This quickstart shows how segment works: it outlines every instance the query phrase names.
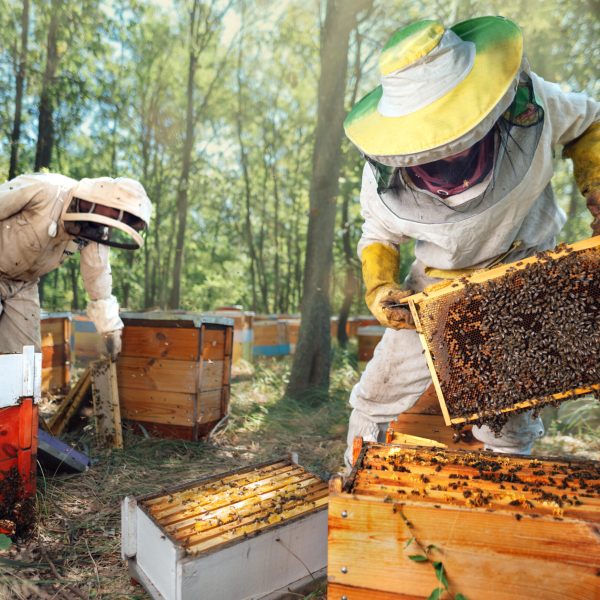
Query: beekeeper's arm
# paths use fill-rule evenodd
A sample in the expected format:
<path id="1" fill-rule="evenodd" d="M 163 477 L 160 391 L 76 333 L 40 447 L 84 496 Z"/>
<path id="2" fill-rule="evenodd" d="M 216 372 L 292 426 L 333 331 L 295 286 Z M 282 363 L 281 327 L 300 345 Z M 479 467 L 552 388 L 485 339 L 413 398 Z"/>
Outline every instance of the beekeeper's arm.
<path id="1" fill-rule="evenodd" d="M 104 339 L 108 354 L 114 359 L 121 352 L 121 340 L 123 324 L 119 315 L 119 306 L 116 298 L 112 293 L 112 278 L 109 260 L 109 247 L 95 242 L 90 242 L 80 251 L 80 268 L 85 290 L 89 297 L 87 308 L 88 316 Z"/>
<path id="2" fill-rule="evenodd" d="M 533 83 L 542 87 L 545 98 L 545 108 L 552 127 L 553 142 L 564 146 L 563 155 L 573 160 L 574 174 L 579 190 L 586 199 L 588 207 L 593 216 L 592 229 L 594 235 L 600 235 L 600 104 L 582 93 L 564 93 L 557 84 L 552 84 L 537 78 Z"/>
<path id="3" fill-rule="evenodd" d="M 411 291 L 403 290 L 398 283 L 400 259 L 399 244 L 405 238 L 399 238 L 390 233 L 378 217 L 377 211 L 384 209 L 377 193 L 377 184 L 370 165 L 366 164 L 363 173 L 361 193 L 361 213 L 364 219 L 361 238 L 358 247 L 358 252 L 361 259 L 363 279 L 366 287 L 366 303 L 372 313 L 382 325 L 395 329 L 413 328 L 414 325 L 407 305 L 398 306 L 400 300 L 411 294 Z"/>
<path id="4" fill-rule="evenodd" d="M 42 182 L 26 175 L 23 175 L 1 184 L 0 187 L 0 221 L 7 219 L 23 210 L 26 205 L 39 193 L 43 190 L 44 186 Z"/>

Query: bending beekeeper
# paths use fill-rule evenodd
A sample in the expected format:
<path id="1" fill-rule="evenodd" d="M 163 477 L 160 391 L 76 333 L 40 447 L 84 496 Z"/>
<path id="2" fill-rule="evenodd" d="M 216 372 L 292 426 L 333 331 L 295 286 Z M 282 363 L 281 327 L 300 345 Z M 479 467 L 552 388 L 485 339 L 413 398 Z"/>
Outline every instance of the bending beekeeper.
<path id="1" fill-rule="evenodd" d="M 498 17 L 481 17 L 462 22 L 449 29 L 432 20 L 418 22 L 397 31 L 385 46 L 379 60 L 381 85 L 354 105 L 344 124 L 347 135 L 365 157 L 360 200 L 364 222 L 358 247 L 366 289 L 366 301 L 372 313 L 387 328 L 361 378 L 352 391 L 346 463 L 350 465 L 352 442 L 356 435 L 368 441 L 382 440 L 389 422 L 414 404 L 430 383 L 430 375 L 408 309 L 393 306 L 398 300 L 435 282 L 501 262 L 511 262 L 555 246 L 555 238 L 567 219 L 557 204 L 550 184 L 555 148 L 564 146 L 563 154 L 573 160 L 576 181 L 594 217 L 592 225 L 594 236 L 600 233 L 600 105 L 581 94 L 565 92 L 533 73 L 524 57 L 521 31 L 512 21 Z M 541 420 L 527 412 L 512 416 L 497 438 L 487 426 L 473 428 L 473 434 L 491 451 L 529 453 L 534 441 L 545 433 Z M 398 283 L 400 243 L 414 238 L 416 258 L 402 289 Z"/>
<path id="2" fill-rule="evenodd" d="M 79 251 L 81 275 L 85 289 L 89 297 L 87 313 L 99 333 L 103 336 L 108 354 L 115 358 L 121 350 L 121 336 L 123 324 L 119 316 L 119 305 L 112 291 L 112 279 L 109 261 L 109 246 L 135 250 L 143 245 L 142 233 L 150 224 L 151 204 L 142 185 L 137 181 L 126 178 L 113 179 L 106 177 L 77 181 L 59 174 L 37 173 L 22 175 L 0 186 L 0 353 L 21 352 L 24 345 L 33 345 L 40 352 L 40 308 L 38 290 L 39 278 L 60 266 L 65 259 Z"/>

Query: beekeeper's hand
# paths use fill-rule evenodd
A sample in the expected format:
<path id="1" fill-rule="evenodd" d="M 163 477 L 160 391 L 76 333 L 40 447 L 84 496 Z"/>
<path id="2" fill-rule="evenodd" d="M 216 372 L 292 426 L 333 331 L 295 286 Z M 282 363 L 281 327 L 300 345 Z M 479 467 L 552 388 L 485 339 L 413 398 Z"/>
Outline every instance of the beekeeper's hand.
<path id="1" fill-rule="evenodd" d="M 394 247 L 381 243 L 373 243 L 363 249 L 361 258 L 363 277 L 366 287 L 366 303 L 372 313 L 382 325 L 395 329 L 414 328 L 414 323 L 408 305 L 399 303 L 402 299 L 412 294 L 411 291 L 403 290 L 396 282 L 399 271 L 399 251 Z"/>
<path id="2" fill-rule="evenodd" d="M 122 329 L 116 329 L 102 334 L 105 346 L 106 352 L 110 358 L 115 362 L 122 349 Z"/>

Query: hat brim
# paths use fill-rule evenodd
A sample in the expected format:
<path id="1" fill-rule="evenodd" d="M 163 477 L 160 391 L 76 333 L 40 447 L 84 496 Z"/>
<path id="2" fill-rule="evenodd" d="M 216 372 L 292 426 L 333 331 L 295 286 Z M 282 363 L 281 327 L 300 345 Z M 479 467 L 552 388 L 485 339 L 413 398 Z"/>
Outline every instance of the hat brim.
<path id="1" fill-rule="evenodd" d="M 344 124 L 346 135 L 365 155 L 382 157 L 419 154 L 451 143 L 470 132 L 490 114 L 501 100 L 506 97 L 520 70 L 523 48 L 522 32 L 514 23 L 501 17 L 480 17 L 459 23 L 451 28 L 460 38 L 475 44 L 476 52 L 473 66 L 469 74 L 445 96 L 410 114 L 398 117 L 383 116 L 377 109 L 383 91 L 381 85 L 356 103 L 346 118 Z"/>

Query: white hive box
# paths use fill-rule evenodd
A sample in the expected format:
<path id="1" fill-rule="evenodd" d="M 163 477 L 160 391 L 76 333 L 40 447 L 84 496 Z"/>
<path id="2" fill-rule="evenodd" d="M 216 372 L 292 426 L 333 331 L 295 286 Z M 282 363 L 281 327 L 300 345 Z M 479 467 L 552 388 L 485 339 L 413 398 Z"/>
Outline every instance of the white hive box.
<path id="1" fill-rule="evenodd" d="M 155 600 L 243 600 L 280 597 L 291 587 L 299 587 L 324 575 L 327 562 L 327 484 L 290 459 L 282 459 L 206 478 L 141 498 L 126 497 L 122 504 L 122 555 L 128 562 L 131 575 L 143 585 Z"/>

